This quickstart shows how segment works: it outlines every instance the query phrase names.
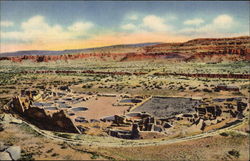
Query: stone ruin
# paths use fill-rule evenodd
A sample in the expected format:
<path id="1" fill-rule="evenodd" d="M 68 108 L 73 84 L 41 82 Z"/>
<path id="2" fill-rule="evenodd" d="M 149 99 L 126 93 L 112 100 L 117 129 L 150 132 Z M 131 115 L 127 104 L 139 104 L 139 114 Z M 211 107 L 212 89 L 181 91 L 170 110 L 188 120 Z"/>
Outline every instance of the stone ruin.
<path id="1" fill-rule="evenodd" d="M 133 139 L 132 134 L 131 136 L 131 131 L 119 130 L 114 129 L 110 129 L 108 132 L 109 135 L 115 137 L 125 139 Z"/>
<path id="2" fill-rule="evenodd" d="M 112 125 L 113 127 L 118 126 L 116 127 L 123 126 L 131 126 L 131 131 L 122 130 L 118 130 L 110 129 L 108 133 L 109 135 L 120 138 L 127 139 L 136 139 L 140 138 L 140 132 L 164 132 L 166 128 L 170 128 L 173 126 L 167 120 L 157 119 L 149 114 L 141 112 L 143 113 L 137 112 L 139 113 L 130 113 L 126 116 L 124 115 L 120 116 L 116 115 L 114 116 L 114 120 Z"/>
<path id="3" fill-rule="evenodd" d="M 217 117 L 230 118 L 236 118 L 241 119 L 244 117 L 243 113 L 247 108 L 248 104 L 241 98 L 229 98 L 225 99 L 222 99 L 206 100 L 196 108 L 195 109 L 199 117 L 205 120 L 213 120 L 217 118 Z"/>
<path id="4" fill-rule="evenodd" d="M 195 124 L 198 124 L 199 121 L 202 121 L 204 125 L 203 126 L 203 127 L 216 124 L 226 119 L 230 118 L 234 118 L 240 120 L 244 118 L 245 117 L 244 114 L 245 111 L 249 111 L 247 100 L 246 98 L 228 98 L 226 99 L 212 99 L 214 100 L 209 99 L 205 99 L 202 104 L 199 105 L 199 107 L 195 108 L 197 114 L 199 119 L 195 121 Z"/>
<path id="5" fill-rule="evenodd" d="M 77 133 L 81 133 L 79 129 L 75 126 L 73 122 L 70 118 L 67 113 L 66 113 L 62 110 L 53 112 L 49 112 L 42 108 L 36 107 L 32 104 L 32 102 L 29 97 L 21 96 L 15 96 L 17 97 L 13 97 L 12 102 L 11 108 L 10 109 L 17 113 L 24 119 L 32 123 L 42 129 L 61 132 Z"/>
<path id="6" fill-rule="evenodd" d="M 214 125 L 226 119 L 233 118 L 240 120 L 244 118 L 244 113 L 249 109 L 247 101 L 247 98 L 223 98 L 211 99 L 205 98 L 199 101 L 201 102 L 192 107 L 195 109 L 190 113 L 186 113 L 176 114 L 171 116 L 161 117 L 155 117 L 148 113 L 144 112 L 130 112 L 120 116 L 114 114 L 112 121 L 111 119 L 112 125 L 108 129 L 108 135 L 116 137 L 126 139 L 139 139 L 142 132 L 150 133 L 151 132 L 166 134 L 168 130 L 169 130 L 176 125 L 175 123 L 182 120 L 187 122 L 189 124 L 188 127 L 193 128 L 192 130 L 204 131 L 207 126 Z M 9 108 L 19 114 L 22 118 L 28 121 L 42 129 L 61 132 L 77 133 L 81 133 L 85 131 L 85 127 L 75 126 L 68 113 L 63 110 L 47 110 L 34 105 L 33 102 L 42 98 L 52 96 L 55 94 L 53 92 L 49 92 L 45 93 L 36 91 L 22 91 L 22 95 L 14 97 Z M 85 122 L 85 119 L 79 117 L 77 122 Z M 126 129 L 130 128 L 130 130 L 125 130 L 121 130 L 123 126 Z M 116 127 L 119 129 L 112 129 Z"/>
<path id="7" fill-rule="evenodd" d="M 173 127 L 173 122 L 184 120 L 190 122 L 190 126 L 193 131 L 203 131 L 208 126 L 217 124 L 226 119 L 230 118 L 234 118 L 240 120 L 244 118 L 244 112 L 249 110 L 247 100 L 247 98 L 237 98 L 215 99 L 208 99 L 204 98 L 198 106 L 195 106 L 195 113 L 189 113 L 179 114 L 171 117 L 165 118 L 156 118 L 145 112 L 129 113 L 126 115 L 119 116 L 115 115 L 114 120 L 112 125 L 117 127 L 122 126 L 131 126 L 131 131 L 114 130 L 112 129 L 109 130 L 109 135 L 120 138 L 129 139 L 136 139 L 140 138 L 140 132 L 157 132 L 164 133 L 168 129 Z"/>

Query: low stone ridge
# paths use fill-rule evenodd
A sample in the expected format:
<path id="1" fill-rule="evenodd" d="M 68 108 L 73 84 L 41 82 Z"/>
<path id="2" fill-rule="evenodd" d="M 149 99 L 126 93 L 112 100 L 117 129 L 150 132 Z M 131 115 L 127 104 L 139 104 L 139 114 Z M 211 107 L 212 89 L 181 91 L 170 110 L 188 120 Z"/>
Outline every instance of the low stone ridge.
<path id="1" fill-rule="evenodd" d="M 101 75 L 99 74 L 118 75 L 129 75 L 127 76 L 134 75 L 145 75 L 149 73 L 143 72 L 110 72 L 102 71 L 84 70 L 63 70 L 65 71 L 57 70 L 37 70 L 35 71 L 22 71 L 19 73 L 26 74 L 31 73 L 42 74 L 49 73 L 54 74 L 58 73 L 57 74 L 61 73 L 66 74 L 79 73 L 96 74 Z M 177 76 L 194 77 L 199 78 L 197 77 L 214 78 L 225 78 L 244 79 L 250 79 L 250 74 L 230 74 L 232 73 L 226 74 L 217 74 L 199 73 L 192 73 L 194 74 L 188 73 L 177 73 L 161 72 L 157 72 L 152 75 L 159 76 Z M 238 90 L 237 88 L 239 87 L 229 86 L 228 85 L 227 89 L 232 91 L 232 90 L 236 91 Z M 110 94 L 108 96 L 111 97 L 115 97 L 114 95 Z M 101 95 L 100 93 L 99 96 Z M 107 93 L 106 95 L 107 97 Z"/>

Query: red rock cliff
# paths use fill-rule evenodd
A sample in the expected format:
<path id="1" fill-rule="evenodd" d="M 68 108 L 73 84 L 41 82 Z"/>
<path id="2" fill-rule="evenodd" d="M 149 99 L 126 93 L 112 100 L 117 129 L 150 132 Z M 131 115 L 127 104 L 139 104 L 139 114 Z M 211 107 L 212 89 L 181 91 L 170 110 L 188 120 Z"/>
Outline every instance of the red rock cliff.
<path id="1" fill-rule="evenodd" d="M 225 38 L 210 38 L 196 39 L 192 40 L 182 43 L 168 43 L 136 48 L 132 51 L 128 52 L 124 52 L 125 49 L 121 49 L 114 52 L 108 49 L 104 51 L 97 53 L 84 53 L 68 55 L 54 55 L 32 56 L 33 55 L 26 56 L 4 57 L 0 57 L 0 60 L 10 60 L 14 62 L 20 62 L 24 60 L 31 60 L 35 62 L 47 62 L 51 61 L 62 60 L 87 59 L 97 59 L 102 60 L 129 61 L 134 60 L 157 59 L 175 60 L 182 61 L 210 61 L 219 62 L 225 60 L 235 61 L 244 60 L 250 60 L 250 36 L 243 36 L 245 37 Z"/>

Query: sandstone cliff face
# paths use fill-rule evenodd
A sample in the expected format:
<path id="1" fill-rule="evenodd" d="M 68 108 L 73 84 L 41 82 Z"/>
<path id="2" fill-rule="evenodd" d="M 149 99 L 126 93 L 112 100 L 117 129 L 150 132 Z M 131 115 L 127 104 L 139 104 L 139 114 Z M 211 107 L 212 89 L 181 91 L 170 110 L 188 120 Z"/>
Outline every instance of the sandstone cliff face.
<path id="1" fill-rule="evenodd" d="M 154 45 L 156 46 L 145 47 L 146 55 L 164 55 L 168 56 L 170 54 L 174 55 L 172 56 L 174 57 L 178 57 L 186 61 L 191 61 L 195 60 L 202 61 L 208 61 L 210 60 L 219 62 L 225 60 L 237 61 L 240 60 L 250 60 L 249 58 L 250 52 L 250 37 L 246 36 L 246 37 L 231 38 L 209 39 L 196 39 L 183 43 L 173 43 Z"/>
<path id="2" fill-rule="evenodd" d="M 20 62 L 24 60 L 31 60 L 35 62 L 47 62 L 51 61 L 62 60 L 87 59 L 96 59 L 106 61 L 110 60 L 121 61 L 145 60 L 150 59 L 159 59 L 179 61 L 202 61 L 206 62 L 213 61 L 211 62 L 231 61 L 250 60 L 250 36 L 245 36 L 243 37 L 230 38 L 206 39 L 196 39 L 192 40 L 182 43 L 170 43 L 154 45 L 137 48 L 128 52 L 123 51 L 126 49 L 116 50 L 115 52 L 108 49 L 104 51 L 100 52 L 92 53 L 84 53 L 68 55 L 41 55 L 43 56 L 35 55 L 37 56 L 30 55 L 26 56 L 6 57 L 0 57 L 0 60 L 10 60 L 14 62 Z"/>

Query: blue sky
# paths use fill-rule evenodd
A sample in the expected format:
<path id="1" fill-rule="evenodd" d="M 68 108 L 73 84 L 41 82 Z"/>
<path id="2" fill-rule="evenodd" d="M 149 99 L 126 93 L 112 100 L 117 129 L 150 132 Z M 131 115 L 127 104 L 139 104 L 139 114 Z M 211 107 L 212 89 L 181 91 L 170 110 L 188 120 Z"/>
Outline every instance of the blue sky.
<path id="1" fill-rule="evenodd" d="M 160 1 L 156 2 L 140 1 L 135 2 L 131 1 L 122 2 L 108 1 L 39 1 L 1 1 L 1 52 L 28 49 L 50 49 L 54 50 L 72 48 L 81 48 L 126 43 L 152 42 L 161 41 L 165 42 L 176 41 L 185 41 L 193 38 L 202 37 L 228 37 L 245 35 L 249 35 L 249 2 L 245 1 L 218 1 L 214 2 L 210 1 L 204 1 L 198 2 L 194 1 L 190 2 L 180 1 L 182 2 Z"/>

